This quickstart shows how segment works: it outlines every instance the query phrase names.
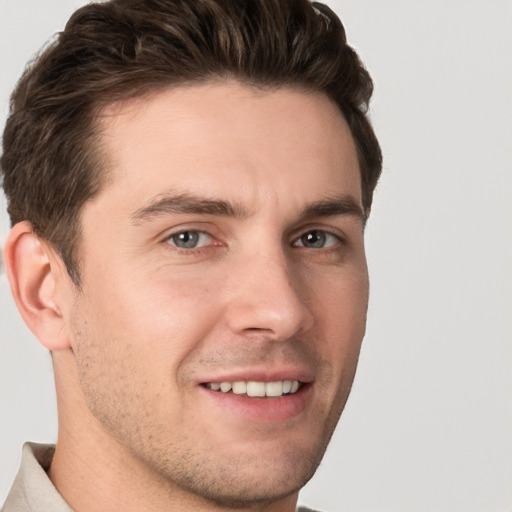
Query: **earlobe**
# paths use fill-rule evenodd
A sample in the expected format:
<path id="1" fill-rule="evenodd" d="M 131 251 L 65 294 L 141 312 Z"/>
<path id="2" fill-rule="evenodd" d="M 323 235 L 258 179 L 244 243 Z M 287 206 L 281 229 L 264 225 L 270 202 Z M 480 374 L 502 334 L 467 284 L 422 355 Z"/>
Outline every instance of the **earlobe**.
<path id="1" fill-rule="evenodd" d="M 35 234 L 30 223 L 25 221 L 17 224 L 12 228 L 5 245 L 4 252 L 4 262 L 12 293 L 17 306 L 26 324 L 35 335 L 43 346 L 50 350 L 62 350 L 70 347 L 69 338 L 60 306 L 57 299 L 57 284 L 61 271 L 57 262 L 57 257 L 52 248 Z"/>

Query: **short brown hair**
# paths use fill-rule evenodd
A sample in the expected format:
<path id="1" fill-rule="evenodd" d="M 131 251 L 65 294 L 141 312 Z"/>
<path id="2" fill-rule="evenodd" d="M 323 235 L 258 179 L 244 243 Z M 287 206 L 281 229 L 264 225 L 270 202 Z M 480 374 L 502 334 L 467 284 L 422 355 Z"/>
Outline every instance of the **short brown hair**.
<path id="1" fill-rule="evenodd" d="M 326 5 L 306 0 L 113 0 L 86 5 L 74 13 L 65 28 L 27 68 L 11 97 L 10 114 L 4 131 L 1 169 L 11 223 L 29 220 L 35 233 L 49 241 L 59 252 L 73 281 L 79 285 L 79 270 L 76 249 L 80 236 L 80 212 L 84 203 L 98 193 L 105 179 L 100 154 L 95 145 L 95 116 L 102 107 L 117 100 L 135 97 L 159 88 L 229 77 L 260 87 L 297 86 L 326 93 L 339 107 L 350 127 L 359 155 L 364 212 L 369 215 L 373 192 L 382 169 L 382 157 L 379 145 L 366 114 L 373 87 L 371 79 L 354 50 L 348 45 L 342 23 Z"/>

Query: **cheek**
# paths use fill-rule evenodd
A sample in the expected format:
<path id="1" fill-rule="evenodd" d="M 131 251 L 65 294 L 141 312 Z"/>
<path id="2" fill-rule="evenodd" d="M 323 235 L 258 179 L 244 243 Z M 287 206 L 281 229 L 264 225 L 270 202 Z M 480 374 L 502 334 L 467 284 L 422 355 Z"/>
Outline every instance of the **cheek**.
<path id="1" fill-rule="evenodd" d="M 312 306 L 318 313 L 316 318 L 329 318 L 329 322 L 334 325 L 343 324 L 350 330 L 352 326 L 356 329 L 365 324 L 368 305 L 369 289 L 368 273 L 365 264 L 361 263 L 360 265 L 339 269 L 321 276 L 315 281 L 311 281 L 310 294 Z"/>
<path id="2" fill-rule="evenodd" d="M 88 297 L 87 301 L 76 308 L 89 335 L 89 343 L 101 342 L 101 350 L 115 354 L 127 365 L 129 361 L 134 361 L 141 370 L 160 379 L 172 375 L 177 375 L 179 366 L 198 348 L 217 322 L 221 314 L 219 302 L 215 300 L 215 287 L 213 283 L 184 276 L 178 278 L 169 272 L 155 272 L 150 275 L 138 275 L 131 273 L 130 283 L 114 275 L 106 285 L 98 283 L 87 288 L 93 291 Z"/>
<path id="3" fill-rule="evenodd" d="M 318 339 L 322 347 L 321 358 L 330 360 L 332 370 L 339 379 L 354 372 L 356 367 L 362 340 L 365 333 L 368 302 L 368 279 L 366 267 L 361 267 L 360 271 L 347 273 L 343 275 L 332 275 L 330 279 L 324 281 L 322 286 L 315 286 L 316 292 L 313 297 L 312 306 L 315 310 L 316 326 L 319 333 Z"/>

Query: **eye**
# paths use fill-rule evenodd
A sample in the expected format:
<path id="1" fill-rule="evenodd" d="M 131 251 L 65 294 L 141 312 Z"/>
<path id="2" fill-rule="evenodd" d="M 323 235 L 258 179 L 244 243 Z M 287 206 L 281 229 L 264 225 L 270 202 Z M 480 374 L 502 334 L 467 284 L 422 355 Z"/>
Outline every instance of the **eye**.
<path id="1" fill-rule="evenodd" d="M 303 247 L 308 248 L 319 249 L 331 247 L 336 245 L 340 242 L 340 238 L 328 232 L 321 230 L 311 230 L 304 234 L 295 241 L 293 245 L 296 247 Z"/>
<path id="2" fill-rule="evenodd" d="M 211 236 L 204 232 L 200 231 L 188 230 L 190 231 L 184 231 L 170 235 L 167 239 L 167 242 L 176 247 L 182 249 L 193 249 L 206 246 L 211 242 Z"/>

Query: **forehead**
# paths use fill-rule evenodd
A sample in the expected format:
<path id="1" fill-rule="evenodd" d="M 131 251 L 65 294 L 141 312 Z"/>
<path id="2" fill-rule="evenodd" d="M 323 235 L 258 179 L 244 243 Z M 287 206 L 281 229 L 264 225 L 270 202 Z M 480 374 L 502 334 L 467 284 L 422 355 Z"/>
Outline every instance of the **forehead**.
<path id="1" fill-rule="evenodd" d="M 350 192 L 360 203 L 360 176 L 356 150 L 349 128 L 338 108 L 326 95 L 285 87 L 274 89 L 257 89 L 235 82 L 216 82 L 198 85 L 174 87 L 139 98 L 114 104 L 103 110 L 99 118 L 102 145 L 111 173 L 111 179 L 102 193 L 118 194 L 131 203 L 175 189 L 202 195 L 235 195 L 244 202 L 258 204 L 273 191 L 295 195 L 298 202 L 308 200 L 308 195 Z"/>

